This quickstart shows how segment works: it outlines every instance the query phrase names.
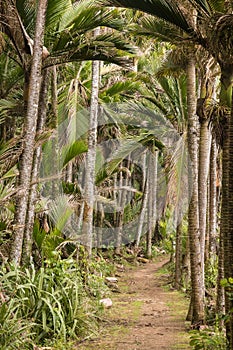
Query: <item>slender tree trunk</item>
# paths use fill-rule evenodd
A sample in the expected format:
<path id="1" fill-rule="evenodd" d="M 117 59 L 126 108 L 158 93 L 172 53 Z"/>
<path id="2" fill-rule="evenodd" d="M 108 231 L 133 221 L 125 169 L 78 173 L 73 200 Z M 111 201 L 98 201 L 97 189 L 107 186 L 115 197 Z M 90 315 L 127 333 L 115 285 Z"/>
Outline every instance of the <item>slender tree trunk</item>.
<path id="1" fill-rule="evenodd" d="M 118 254 L 120 254 L 122 242 L 123 227 L 124 219 L 124 211 L 127 200 L 127 190 L 125 189 L 120 189 L 120 194 L 121 192 L 120 198 L 120 202 L 119 203 L 120 209 L 117 215 L 117 227 L 116 246 L 115 253 Z M 129 185 L 130 177 L 130 171 L 131 170 L 127 171 L 125 175 L 125 179 L 124 180 L 122 172 L 120 172 L 121 178 L 119 187 L 120 186 L 127 186 Z M 129 169 L 130 165 L 130 159 L 128 159 L 127 164 L 127 169 Z"/>
<path id="2" fill-rule="evenodd" d="M 23 259 L 25 260 L 30 258 L 32 251 L 32 234 L 34 222 L 35 212 L 35 205 L 38 198 L 38 186 L 36 183 L 39 174 L 41 158 L 41 154 L 42 150 L 40 145 L 34 151 L 31 181 L 33 184 L 30 188 L 29 194 L 29 198 L 27 212 L 25 231 L 24 244 L 24 250 Z M 37 128 L 37 134 L 39 135 L 43 130 L 45 124 L 47 112 L 48 89 L 49 83 L 49 70 L 44 70 L 43 77 L 41 87 L 39 103 L 38 115 Z"/>
<path id="3" fill-rule="evenodd" d="M 216 245 L 217 223 L 217 189 L 216 185 L 217 181 L 217 147 L 215 138 L 212 138 L 211 146 L 210 163 L 210 170 L 209 203 L 209 253 L 212 258 L 212 256 L 214 257 L 216 253 Z"/>
<path id="4" fill-rule="evenodd" d="M 211 256 L 216 256 L 217 252 L 216 246 L 217 244 L 216 240 L 217 228 L 217 209 L 218 203 L 216 182 L 217 184 L 217 151 L 216 142 L 214 139 L 212 142 L 211 156 L 210 171 L 210 252 Z M 223 229 L 222 225 L 224 225 L 223 221 L 221 220 L 219 240 L 218 259 L 218 267 L 217 286 L 216 309 L 217 314 L 221 317 L 225 314 L 225 301 L 224 288 L 221 284 L 221 281 L 224 277 L 224 250 L 223 233 Z M 223 328 L 224 324 L 223 319 L 220 319 L 220 327 Z M 222 154 L 224 155 L 225 150 Z"/>
<path id="5" fill-rule="evenodd" d="M 191 280 L 191 292 L 192 316 L 191 320 L 192 324 L 202 324 L 204 321 L 204 292 L 203 279 L 201 265 L 201 255 L 199 237 L 199 223 L 198 200 L 198 145 L 196 109 L 196 84 L 195 61 L 190 54 L 187 70 L 187 95 L 188 117 L 188 148 L 192 169 L 192 175 L 189 182 L 190 198 L 188 218 L 189 222 L 188 230 L 189 234 L 190 254 Z"/>
<path id="6" fill-rule="evenodd" d="M 142 202 L 142 206 L 139 217 L 138 228 L 137 232 L 136 243 L 135 245 L 136 251 L 138 250 L 142 233 L 143 225 L 145 218 L 148 201 L 149 186 L 149 182 L 148 179 L 147 179 L 145 184 L 143 197 Z"/>
<path id="7" fill-rule="evenodd" d="M 11 251 L 11 260 L 20 265 L 22 255 L 22 251 L 28 204 L 30 185 L 33 162 L 33 158 L 35 142 L 37 122 L 38 112 L 39 98 L 41 82 L 42 55 L 43 49 L 43 44 L 45 21 L 45 17 L 47 4 L 47 0 L 39 0 L 37 14 L 34 44 L 34 49 L 31 68 L 30 78 L 28 103 L 25 123 L 24 144 L 24 149 L 20 165 L 20 173 L 19 177 L 20 195 L 19 199 L 17 203 L 15 217 L 14 236 Z"/>
<path id="8" fill-rule="evenodd" d="M 97 205 L 97 229 L 96 227 L 97 235 L 97 250 L 100 251 L 102 247 L 102 235 L 104 219 L 105 215 L 104 216 L 104 211 L 103 204 L 98 202 Z"/>
<path id="9" fill-rule="evenodd" d="M 174 286 L 178 291 L 181 287 L 182 268 L 182 221 L 177 225 L 176 234 L 176 241 L 175 260 L 175 282 Z"/>
<path id="10" fill-rule="evenodd" d="M 152 254 L 152 239 L 156 224 L 156 218 L 157 212 L 156 214 L 157 202 L 156 194 L 157 192 L 157 168 L 158 156 L 158 152 L 152 150 L 150 153 L 149 157 L 148 174 L 148 182 L 149 180 L 148 187 L 148 197 L 149 195 L 148 202 L 148 223 L 147 240 L 146 253 L 147 257 L 151 258 Z"/>
<path id="11" fill-rule="evenodd" d="M 208 190 L 208 181 L 210 158 L 210 154 L 211 136 L 209 128 L 209 121 L 210 120 L 206 119 L 200 121 L 200 130 L 199 153 L 199 160 L 198 183 L 198 194 L 199 216 L 200 243 L 201 259 L 201 265 L 202 271 L 201 275 L 203 279 L 202 284 L 204 287 L 205 263 L 205 250 L 206 230 L 207 216 L 207 212 L 208 204 L 207 206 L 208 193 L 207 188 Z"/>
<path id="12" fill-rule="evenodd" d="M 226 63 L 226 66 L 222 65 L 221 79 L 222 85 L 221 83 L 220 101 L 221 105 L 231 107 L 231 111 L 230 116 L 227 116 L 224 128 L 222 163 L 222 191 L 221 212 L 220 233 L 220 248 L 223 244 L 224 260 L 224 278 L 228 279 L 233 276 L 233 228 L 232 224 L 233 210 L 233 183 L 232 179 L 233 161 L 233 148 L 233 105 L 232 100 L 233 66 L 228 66 Z M 229 297 L 229 295 L 232 291 L 225 287 L 225 309 L 226 313 L 229 317 L 225 324 L 226 330 L 226 337 L 228 342 L 227 347 L 228 350 L 233 350 L 233 317 L 232 313 L 233 307 L 233 302 Z M 221 274 L 222 266 L 218 266 Z"/>
<path id="13" fill-rule="evenodd" d="M 231 102 L 231 112 L 228 124 L 225 149 L 227 147 L 223 160 L 223 176 L 222 209 L 222 221 L 226 220 L 226 224 L 223 223 L 224 227 L 223 229 L 224 239 L 224 266 L 225 278 L 229 279 L 233 277 L 233 224 L 232 226 L 233 218 L 233 183 L 232 179 L 233 173 L 233 99 Z M 226 323 L 227 338 L 229 343 L 229 349 L 233 350 L 233 301 L 230 295 L 233 291 L 226 288 L 225 298 L 226 300 L 226 312 L 229 318 Z"/>
<path id="14" fill-rule="evenodd" d="M 51 83 L 51 101 L 52 113 L 51 128 L 55 130 L 56 130 L 53 137 L 52 142 L 52 149 L 53 165 L 55 166 L 54 173 L 55 175 L 58 171 L 58 161 L 59 155 L 58 136 L 56 131 L 58 130 L 58 98 L 57 77 L 57 70 L 56 66 L 52 66 Z M 56 179 L 52 181 L 51 190 L 51 198 L 54 199 L 59 195 L 59 185 L 57 180 Z"/>
<path id="15" fill-rule="evenodd" d="M 95 184 L 95 163 L 96 157 L 97 135 L 98 113 L 98 103 L 99 85 L 100 63 L 99 61 L 92 61 L 92 91 L 91 95 L 90 118 L 89 128 L 88 145 L 87 159 L 86 166 L 86 173 L 84 193 L 84 204 L 83 225 L 82 229 L 85 236 L 87 253 L 90 258 L 92 254 L 92 243 L 93 221 L 94 192 Z M 99 33 L 99 28 L 97 28 L 94 34 L 96 37 Z"/>

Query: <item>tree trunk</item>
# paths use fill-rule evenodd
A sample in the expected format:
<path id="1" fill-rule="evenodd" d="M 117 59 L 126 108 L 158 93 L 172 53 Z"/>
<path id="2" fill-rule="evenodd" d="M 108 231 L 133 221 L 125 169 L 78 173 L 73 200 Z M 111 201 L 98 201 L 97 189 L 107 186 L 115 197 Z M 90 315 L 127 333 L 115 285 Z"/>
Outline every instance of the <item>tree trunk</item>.
<path id="1" fill-rule="evenodd" d="M 233 183 L 232 179 L 233 173 L 233 102 L 232 100 L 231 108 L 231 112 L 228 124 L 225 149 L 226 151 L 223 160 L 223 182 L 222 186 L 223 190 L 222 194 L 222 223 L 224 226 L 223 230 L 224 240 L 224 266 L 225 278 L 229 279 L 233 277 L 233 224 L 232 226 L 233 218 Z M 230 350 L 233 350 L 233 301 L 231 296 L 232 290 L 228 290 L 226 287 L 225 300 L 226 298 L 226 312 L 229 318 L 226 323 L 226 332 Z M 226 225 L 224 222 L 226 219 Z"/>
<path id="2" fill-rule="evenodd" d="M 117 223 L 116 228 L 117 226 L 116 237 L 116 245 L 115 252 L 116 254 L 120 254 L 122 242 L 123 227 L 124 219 L 124 211 L 127 200 L 127 190 L 125 189 L 121 189 L 122 185 L 124 187 L 129 185 L 130 177 L 130 170 L 125 173 L 124 179 L 123 177 L 122 170 L 120 173 L 120 181 L 119 185 L 120 189 L 119 194 L 120 194 L 119 199 L 119 203 L 120 209 L 117 214 Z M 130 165 L 130 159 L 128 159 L 127 164 L 127 169 L 129 169 Z"/>
<path id="3" fill-rule="evenodd" d="M 202 271 L 201 266 L 201 257 L 199 237 L 199 223 L 198 200 L 198 144 L 197 129 L 196 106 L 196 84 L 195 61 L 190 54 L 187 70 L 187 95 L 188 117 L 188 148 L 192 171 L 189 181 L 190 198 L 188 218 L 189 222 L 188 227 L 190 250 L 191 285 L 191 289 L 192 316 L 191 320 L 192 324 L 200 324 L 204 323 L 204 291 Z"/>
<path id="4" fill-rule="evenodd" d="M 182 268 L 182 221 L 177 225 L 176 234 L 176 241 L 175 260 L 175 282 L 174 286 L 178 291 L 181 287 Z"/>
<path id="5" fill-rule="evenodd" d="M 198 183 L 198 195 L 199 217 L 200 243 L 201 259 L 201 265 L 202 271 L 201 275 L 203 279 L 202 284 L 204 287 L 205 263 L 205 250 L 206 230 L 207 216 L 207 212 L 208 204 L 207 206 L 208 193 L 207 188 L 208 190 L 208 179 L 210 159 L 210 152 L 211 136 L 209 128 L 209 122 L 208 118 L 204 119 L 199 118 L 200 120 L 200 130 L 199 153 L 199 160 Z"/>
<path id="6" fill-rule="evenodd" d="M 36 24 L 35 33 L 34 46 L 30 77 L 28 103 L 25 123 L 24 144 L 24 148 L 20 165 L 19 184 L 20 189 L 19 198 L 17 203 L 15 216 L 14 235 L 11 251 L 11 260 L 20 265 L 22 255 L 22 251 L 28 204 L 31 176 L 32 172 L 33 160 L 36 132 L 38 113 L 39 98 L 41 82 L 42 55 L 43 49 L 43 43 L 47 0 L 39 0 L 38 5 Z"/>
<path id="7" fill-rule="evenodd" d="M 216 185 L 217 181 L 217 147 L 215 138 L 213 136 L 211 145 L 210 164 L 210 172 L 209 199 L 209 254 L 214 257 L 216 254 L 216 245 L 217 223 L 217 189 Z"/>
<path id="8" fill-rule="evenodd" d="M 84 194 L 84 206 L 83 223 L 82 232 L 85 236 L 85 244 L 89 258 L 92 254 L 92 243 L 93 221 L 94 192 L 95 184 L 95 164 L 96 156 L 97 136 L 98 114 L 98 103 L 99 85 L 100 63 L 99 61 L 92 61 L 92 90 L 91 94 L 90 117 L 89 129 L 87 158 L 86 167 L 86 172 Z M 99 33 L 99 28 L 97 28 L 94 33 L 96 37 Z"/>
<path id="9" fill-rule="evenodd" d="M 225 125 L 224 126 L 222 164 L 222 192 L 221 211 L 220 234 L 220 239 L 223 243 L 220 241 L 220 248 L 223 244 L 224 260 L 224 278 L 228 279 L 228 278 L 233 276 L 233 228 L 232 224 L 233 210 L 233 183 L 232 179 L 233 163 L 233 120 L 232 85 L 233 75 L 233 65 L 231 69 L 226 63 L 226 66 L 222 65 L 221 78 L 220 104 L 226 106 L 231 107 L 230 117 L 227 116 Z M 229 295 L 232 291 L 225 287 L 225 310 L 229 318 L 225 324 L 226 328 L 226 337 L 228 342 L 227 349 L 229 350 L 233 350 L 233 317 L 232 313 L 233 307 L 233 302 L 229 297 Z M 219 266 L 220 272 L 221 273 L 222 266 Z"/>
<path id="10" fill-rule="evenodd" d="M 136 250 L 138 250 L 142 233 L 143 225 L 146 213 L 147 206 L 148 202 L 149 184 L 149 182 L 147 178 L 144 188 L 143 198 L 142 201 L 142 205 L 139 217 L 138 227 L 136 239 L 136 243 L 135 246 Z"/>
<path id="11" fill-rule="evenodd" d="M 30 258 L 32 251 L 32 234 L 34 222 L 35 212 L 35 205 L 38 198 L 38 186 L 36 183 L 39 174 L 41 158 L 41 154 L 42 150 L 40 145 L 34 151 L 32 171 L 31 180 L 32 185 L 31 185 L 29 193 L 29 199 L 28 204 L 26 221 L 24 242 L 23 246 L 24 250 L 23 259 L 26 262 Z M 45 70 L 43 73 L 43 77 L 41 87 L 40 95 L 38 112 L 37 133 L 38 135 L 43 131 L 46 119 L 47 111 L 48 90 L 49 82 L 49 71 Z"/>
<path id="12" fill-rule="evenodd" d="M 149 155 L 148 176 L 148 197 L 149 195 L 148 202 L 148 226 L 146 246 L 146 254 L 148 258 L 151 258 L 152 254 L 152 239 L 156 224 L 156 218 L 157 212 L 156 214 L 157 202 L 156 194 L 157 192 L 157 168 L 158 156 L 158 152 L 152 150 Z"/>

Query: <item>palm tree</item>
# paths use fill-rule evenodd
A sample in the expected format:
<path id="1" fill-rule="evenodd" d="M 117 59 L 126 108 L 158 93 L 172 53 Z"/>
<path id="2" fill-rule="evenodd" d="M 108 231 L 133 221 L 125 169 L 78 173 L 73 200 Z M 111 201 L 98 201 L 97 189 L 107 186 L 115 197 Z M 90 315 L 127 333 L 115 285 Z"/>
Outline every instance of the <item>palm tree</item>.
<path id="1" fill-rule="evenodd" d="M 15 239 L 12 245 L 11 258 L 16 264 L 20 263 L 22 255 L 22 246 L 24 238 L 24 231 L 27 212 L 28 199 L 30 191 L 30 185 L 33 162 L 33 158 L 37 123 L 38 113 L 39 97 L 41 85 L 43 43 L 47 2 L 46 0 L 41 0 L 38 4 L 38 8 L 35 33 L 35 38 L 33 48 L 33 54 L 29 84 L 29 89 L 30 93 L 28 97 L 28 101 L 25 130 L 25 140 L 26 140 L 22 157 L 19 181 L 19 185 L 21 188 L 22 194 L 17 204 L 18 208 L 16 211 L 16 220 L 17 226 L 15 229 Z"/>
<path id="2" fill-rule="evenodd" d="M 121 21 L 117 19 L 117 15 L 111 10 L 101 8 L 93 5 L 93 1 L 87 0 L 74 4 L 70 1 L 57 1 L 59 2 L 48 1 L 48 7 L 46 21 L 45 41 L 48 48 L 47 50 L 42 44 L 42 65 L 41 69 L 44 71 L 50 67 L 56 65 L 74 61 L 96 59 L 101 59 L 120 64 L 127 64 L 129 58 L 124 58 L 122 52 L 125 50 L 133 52 L 131 47 L 117 34 L 103 34 L 94 38 L 91 34 L 94 28 L 99 25 L 105 25 L 119 30 Z M 31 95 L 29 83 L 29 74 L 31 70 L 31 56 L 34 52 L 33 48 L 35 37 L 33 33 L 34 27 L 33 25 L 36 11 L 35 4 L 29 1 L 27 6 L 17 8 L 14 1 L 9 0 L 0 2 L 0 11 L 3 21 L 1 22 L 2 30 L 8 37 L 15 52 L 16 59 L 23 69 L 25 78 L 24 87 L 25 109 L 29 108 L 29 99 Z M 22 201 L 27 204 L 21 205 L 17 205 L 15 219 L 15 235 L 14 242 L 12 246 L 12 258 L 19 263 L 20 257 L 20 248 L 23 244 L 24 230 L 29 221 L 28 227 L 32 227 L 31 217 L 33 217 L 33 212 L 30 216 L 30 221 L 27 217 L 27 211 L 29 207 L 34 208 L 22 196 Z M 28 165 L 32 162 L 30 153 L 35 143 L 35 129 L 33 125 L 27 124 L 26 131 L 25 145 L 25 149 L 28 147 L 29 154 L 25 151 L 25 164 L 21 168 L 27 169 L 28 173 L 27 178 L 22 171 L 22 179 L 31 178 L 32 165 Z M 26 198 L 30 193 L 28 192 L 37 190 L 35 185 L 34 187 L 26 190 Z M 30 194 L 31 198 L 35 197 L 33 193 Z M 33 122 L 36 126 L 36 116 Z M 25 185 L 30 187 L 26 180 Z M 45 108 L 47 104 L 41 103 Z M 31 137 L 31 142 L 28 141 L 28 146 L 27 142 Z"/>
<path id="3" fill-rule="evenodd" d="M 91 95 L 90 114 L 88 142 L 88 148 L 86 166 L 85 186 L 84 191 L 84 203 L 83 226 L 83 233 L 86 237 L 86 244 L 88 255 L 90 258 L 92 254 L 93 218 L 93 210 L 94 204 L 95 184 L 94 185 L 95 178 L 95 169 L 96 155 L 97 137 L 98 115 L 98 103 L 99 91 L 100 69 L 100 61 L 92 61 L 92 86 Z M 100 32 L 100 28 L 97 28 L 93 34 L 97 36 Z"/>
<path id="4" fill-rule="evenodd" d="M 232 28 L 233 15 L 232 14 L 232 7 L 226 1 L 217 2 L 209 0 L 208 1 L 190 0 L 186 2 L 187 6 L 181 6 L 175 1 L 145 0 L 137 1 L 137 5 L 131 0 L 112 0 L 106 2 L 112 5 L 138 9 L 158 18 L 159 20 L 150 19 L 150 29 L 154 31 L 160 38 L 167 38 L 169 32 L 171 42 L 176 42 L 180 40 L 189 40 L 205 48 L 216 60 L 220 65 L 222 86 L 226 101 L 231 101 L 232 92 L 233 68 L 232 59 L 232 41 L 231 43 L 232 31 L 228 28 Z M 230 223 L 232 209 L 228 210 L 228 204 L 232 203 L 231 198 L 231 185 L 230 176 L 224 176 L 223 181 L 223 187 L 222 218 L 226 223 Z M 228 224 L 228 230 L 224 230 L 225 253 L 225 274 L 227 278 L 233 275 L 232 259 L 233 245 L 231 230 Z M 198 15 L 196 25 L 189 21 L 186 16 L 188 9 L 195 9 Z M 227 150 L 232 150 L 231 143 L 233 139 L 231 132 L 231 128 L 233 123 L 229 121 L 228 133 L 226 134 Z M 231 162 L 233 158 L 225 156 L 223 166 L 228 175 L 232 168 Z M 227 332 L 230 343 L 230 348 L 233 348 L 233 333 L 232 329 Z M 227 297 L 228 304 L 227 311 L 232 311 L 231 302 Z M 233 324 L 232 320 L 229 324 Z M 173 27 L 173 32 L 170 31 Z"/>

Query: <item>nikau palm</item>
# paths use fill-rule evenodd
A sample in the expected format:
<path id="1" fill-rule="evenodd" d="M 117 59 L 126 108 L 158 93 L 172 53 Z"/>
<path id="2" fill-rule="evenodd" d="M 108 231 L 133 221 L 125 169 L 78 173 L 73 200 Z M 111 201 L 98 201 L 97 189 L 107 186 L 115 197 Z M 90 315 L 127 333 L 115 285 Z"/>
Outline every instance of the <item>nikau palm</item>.
<path id="1" fill-rule="evenodd" d="M 104 2 L 112 5 L 130 8 L 135 8 L 156 17 L 164 23 L 163 28 L 157 20 L 157 22 L 152 19 L 150 22 L 151 31 L 153 26 L 154 33 L 160 38 L 165 38 L 173 42 L 188 41 L 200 45 L 210 53 L 220 65 L 221 71 L 221 78 L 223 94 L 225 97 L 225 101 L 231 101 L 233 76 L 233 49 L 232 45 L 233 25 L 233 18 L 232 9 L 228 2 L 222 1 L 218 2 L 212 1 L 189 0 L 180 7 L 177 1 L 159 0 L 141 0 L 136 3 L 132 0 L 111 0 Z M 222 204 L 224 216 L 221 220 L 225 220 L 229 223 L 227 232 L 224 232 L 225 252 L 225 275 L 227 278 L 233 276 L 232 256 L 233 252 L 233 238 L 232 229 L 230 223 L 233 210 L 227 208 L 233 201 L 231 198 L 233 195 L 231 188 L 233 186 L 229 176 L 225 176 L 223 180 L 223 187 L 227 189 L 223 194 L 223 200 Z M 232 112 L 226 137 L 226 141 L 230 150 L 232 150 L 231 143 L 233 143 L 233 138 L 231 128 L 233 124 L 233 112 Z M 186 13 L 192 9 L 197 11 L 197 16 L 195 26 L 188 18 Z M 225 157 L 223 161 L 226 162 L 223 166 L 229 173 L 233 167 L 231 164 L 233 158 L 229 154 L 229 158 Z M 227 335 L 230 342 L 230 349 L 233 349 L 233 332 L 231 328 L 231 336 Z M 231 304 L 228 298 L 228 312 L 232 309 Z M 233 324 L 232 320 L 229 324 Z"/>
<path id="2" fill-rule="evenodd" d="M 92 33 L 94 28 L 100 25 L 105 25 L 111 28 L 120 29 L 121 21 L 117 19 L 112 10 L 101 8 L 93 4 L 93 1 L 86 0 L 73 4 L 69 0 L 56 2 L 52 1 L 48 1 L 47 13 L 46 19 L 44 13 L 45 29 L 44 27 L 45 36 L 40 35 L 41 41 L 39 45 L 36 41 L 36 33 L 37 27 L 33 25 L 36 13 L 35 4 L 30 2 L 26 7 L 19 7 L 17 10 L 17 2 L 9 0 L 0 2 L 1 25 L 1 29 L 7 36 L 11 45 L 13 53 L 16 57 L 15 59 L 22 68 L 24 73 L 24 108 L 27 113 L 25 127 L 25 139 L 22 161 L 20 165 L 20 178 L 19 185 L 25 188 L 16 208 L 15 221 L 15 235 L 12 247 L 12 258 L 16 263 L 20 263 L 24 238 L 28 233 L 27 225 L 31 230 L 33 225 L 34 207 L 28 202 L 29 197 L 33 198 L 36 190 L 35 186 L 31 187 L 31 177 L 34 170 L 33 157 L 37 127 L 37 115 L 39 100 L 32 101 L 32 89 L 37 87 L 37 98 L 39 96 L 42 72 L 55 65 L 60 65 L 68 62 L 97 59 L 101 59 L 120 64 L 128 64 L 129 60 L 122 51 L 127 51 L 127 55 L 135 50 L 123 40 L 119 34 L 98 35 L 97 37 L 93 37 Z M 41 51 L 41 55 L 38 68 L 34 71 L 32 70 L 33 60 L 36 50 L 37 44 Z M 28 115 L 30 106 L 34 106 L 33 117 Z M 29 207 L 31 208 L 30 219 L 26 217 Z M 32 178 L 36 178 L 38 174 L 34 173 Z M 41 103 L 45 108 L 47 108 L 46 103 Z M 39 112 L 46 114 L 48 110 Z M 33 71 L 33 75 L 29 76 L 31 71 Z M 44 130 L 42 126 L 40 133 Z M 33 83 L 29 82 L 34 78 Z M 39 80 L 36 82 L 36 76 Z"/>

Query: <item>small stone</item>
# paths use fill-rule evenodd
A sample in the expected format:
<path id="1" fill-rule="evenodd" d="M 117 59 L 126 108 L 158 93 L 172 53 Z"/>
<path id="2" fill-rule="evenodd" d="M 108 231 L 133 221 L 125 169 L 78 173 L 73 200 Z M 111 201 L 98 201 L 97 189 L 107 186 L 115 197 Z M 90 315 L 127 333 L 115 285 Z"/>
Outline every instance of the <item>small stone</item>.
<path id="1" fill-rule="evenodd" d="M 105 278 L 107 282 L 113 283 L 117 283 L 118 281 L 119 280 L 115 277 L 107 277 Z"/>
<path id="2" fill-rule="evenodd" d="M 145 258 L 141 257 L 138 257 L 137 260 L 142 263 L 149 263 L 149 260 Z"/>
<path id="3" fill-rule="evenodd" d="M 102 303 L 105 308 L 110 308 L 112 305 L 113 304 L 111 299 L 109 298 L 106 298 L 102 299 L 99 301 L 101 305 Z"/>

